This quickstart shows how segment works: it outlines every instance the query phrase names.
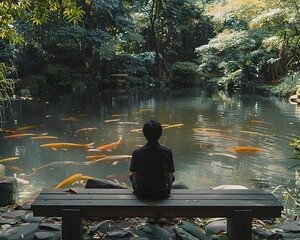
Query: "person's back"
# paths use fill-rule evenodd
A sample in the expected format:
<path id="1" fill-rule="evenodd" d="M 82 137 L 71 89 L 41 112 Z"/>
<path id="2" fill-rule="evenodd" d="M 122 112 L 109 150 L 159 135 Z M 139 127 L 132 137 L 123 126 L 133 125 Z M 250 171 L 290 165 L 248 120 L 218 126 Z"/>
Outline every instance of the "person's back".
<path id="1" fill-rule="evenodd" d="M 158 140 L 162 133 L 162 129 L 160 124 L 155 121 L 150 121 L 145 124 L 143 129 L 144 135 L 148 142 L 141 148 L 137 149 L 133 152 L 130 169 L 132 173 L 131 179 L 133 186 L 134 192 L 138 197 L 145 198 L 164 198 L 169 196 L 170 191 L 172 183 L 174 179 L 173 172 L 175 171 L 174 166 L 173 160 L 172 151 L 168 148 L 159 144 Z"/>

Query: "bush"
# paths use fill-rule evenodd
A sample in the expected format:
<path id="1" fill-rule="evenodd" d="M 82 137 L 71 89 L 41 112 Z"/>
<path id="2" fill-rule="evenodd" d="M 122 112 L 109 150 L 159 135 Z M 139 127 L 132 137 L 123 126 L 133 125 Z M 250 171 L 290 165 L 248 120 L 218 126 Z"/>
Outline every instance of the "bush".
<path id="1" fill-rule="evenodd" d="M 171 67 L 170 71 L 171 75 L 171 82 L 176 86 L 191 86 L 195 85 L 197 80 L 199 77 L 198 71 L 198 67 L 195 63 L 189 62 L 175 62 Z"/>

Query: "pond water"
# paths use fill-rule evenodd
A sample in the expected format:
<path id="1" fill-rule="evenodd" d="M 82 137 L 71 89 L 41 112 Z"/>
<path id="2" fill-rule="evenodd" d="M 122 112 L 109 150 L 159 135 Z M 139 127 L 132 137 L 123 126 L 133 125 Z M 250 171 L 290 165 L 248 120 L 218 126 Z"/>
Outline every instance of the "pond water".
<path id="1" fill-rule="evenodd" d="M 54 187 L 63 180 L 77 173 L 87 176 L 102 178 L 130 185 L 128 178 L 130 158 L 121 155 L 130 155 L 137 146 L 145 144 L 145 140 L 140 130 L 146 120 L 155 119 L 169 127 L 164 130 L 160 142 L 173 150 L 176 172 L 176 179 L 187 184 L 189 188 L 207 188 L 227 184 L 235 184 L 272 190 L 282 184 L 291 186 L 296 183 L 295 169 L 288 168 L 296 163 L 289 159 L 293 154 L 293 148 L 289 145 L 295 137 L 300 137 L 299 124 L 300 110 L 285 99 L 252 95 L 244 95 L 236 93 L 229 95 L 219 91 L 213 92 L 197 88 L 176 90 L 164 89 L 130 89 L 108 90 L 96 94 L 70 95 L 44 100 L 26 100 L 14 101 L 1 124 L 2 130 L 12 130 L 16 133 L 4 131 L 0 134 L 0 159 L 15 157 L 15 160 L 1 163 L 6 166 L 6 176 L 14 175 L 27 181 L 26 188 L 20 195 L 21 199 L 31 192 L 40 190 L 44 187 Z M 43 146 L 49 143 L 64 143 L 91 144 L 93 148 L 76 147 L 70 148 L 64 147 L 55 149 Z M 97 147 L 116 142 L 121 139 L 120 144 L 111 149 L 100 151 L 92 151 Z M 96 155 L 116 156 L 106 161 L 97 161 L 91 164 L 91 157 Z M 256 147 L 251 151 L 233 151 L 237 147 Z M 84 186 L 86 180 L 74 184 Z M 24 134 L 19 137 L 8 136 L 12 134 Z M 52 161 L 54 165 L 48 166 Z M 29 127 L 22 130 L 24 126 Z"/>

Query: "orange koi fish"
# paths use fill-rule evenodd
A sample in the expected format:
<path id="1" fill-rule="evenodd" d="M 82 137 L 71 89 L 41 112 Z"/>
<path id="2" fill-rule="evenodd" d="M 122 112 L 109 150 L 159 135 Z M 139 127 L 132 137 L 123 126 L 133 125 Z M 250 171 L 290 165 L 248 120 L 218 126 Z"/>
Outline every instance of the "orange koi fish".
<path id="1" fill-rule="evenodd" d="M 205 133 L 204 136 L 211 137 L 222 138 L 226 139 L 230 139 L 240 141 L 245 141 L 243 142 L 247 141 L 239 138 L 237 138 L 233 137 L 220 134 L 215 134 Z"/>
<path id="2" fill-rule="evenodd" d="M 108 157 L 105 155 L 93 155 L 89 156 L 86 156 L 87 159 L 98 159 Z"/>
<path id="3" fill-rule="evenodd" d="M 16 166 L 6 166 L 6 168 L 11 170 L 18 171 L 23 171 L 23 169 Z"/>
<path id="4" fill-rule="evenodd" d="M 225 130 L 221 129 L 207 128 L 192 128 L 193 131 L 205 131 L 220 132 L 228 132 L 228 133 L 233 131 L 229 129 L 223 129 Z"/>
<path id="5" fill-rule="evenodd" d="M 78 130 L 74 133 L 76 134 L 80 132 L 86 131 L 84 132 L 88 131 L 89 132 L 97 130 L 97 128 L 83 128 Z"/>
<path id="6" fill-rule="evenodd" d="M 161 128 L 166 129 L 172 128 L 179 127 L 180 127 L 184 125 L 185 124 L 173 124 L 175 125 L 164 126 Z"/>
<path id="7" fill-rule="evenodd" d="M 117 118 L 119 119 L 110 119 L 103 121 L 106 123 L 117 122 L 121 120 L 122 119 Z"/>
<path id="8" fill-rule="evenodd" d="M 53 136 L 44 135 L 40 136 L 35 136 L 30 138 L 34 140 L 35 139 L 56 139 L 59 137 Z"/>
<path id="9" fill-rule="evenodd" d="M 109 175 L 106 177 L 109 179 L 129 179 L 129 178 L 131 174 L 129 173 L 127 174 L 123 174 Z"/>
<path id="10" fill-rule="evenodd" d="M 250 120 L 250 123 L 263 124 L 271 124 L 269 123 L 264 121 L 254 120 Z"/>
<path id="11" fill-rule="evenodd" d="M 87 114 L 81 113 L 83 114 L 76 114 L 76 116 L 81 117 L 94 116 L 96 115 L 94 114 Z"/>
<path id="12" fill-rule="evenodd" d="M 61 118 L 62 121 L 69 121 L 73 122 L 79 120 L 73 117 L 68 117 L 66 118 Z"/>
<path id="13" fill-rule="evenodd" d="M 73 175 L 59 183 L 54 189 L 58 189 L 63 187 L 74 182 L 82 177 L 82 174 L 75 174 Z"/>
<path id="14" fill-rule="evenodd" d="M 10 161 L 14 161 L 19 159 L 19 157 L 12 157 L 8 158 L 0 159 L 0 163 L 9 162 Z"/>
<path id="15" fill-rule="evenodd" d="M 108 144 L 100 146 L 97 148 L 96 149 L 101 151 L 104 150 L 108 150 L 113 148 L 117 146 L 121 143 L 122 138 L 121 137 L 118 141 Z"/>
<path id="16" fill-rule="evenodd" d="M 31 129 L 37 128 L 41 126 L 42 125 L 32 125 L 30 126 L 26 126 L 18 128 L 15 130 L 19 131 Z"/>
<path id="17" fill-rule="evenodd" d="M 15 133 L 15 131 L 6 129 L 0 129 L 0 132 L 7 133 Z"/>
<path id="18" fill-rule="evenodd" d="M 22 134 L 13 134 L 5 136 L 3 137 L 6 138 L 18 138 L 30 136 L 34 136 L 38 134 L 28 133 L 24 133 Z"/>
<path id="19" fill-rule="evenodd" d="M 271 136 L 269 135 L 260 133 L 251 131 L 244 131 L 242 130 L 239 132 L 243 133 L 256 135 L 263 136 Z"/>
<path id="20" fill-rule="evenodd" d="M 249 147 L 242 147 L 238 146 L 236 147 L 231 149 L 230 151 L 233 152 L 252 152 L 263 151 L 267 151 L 267 149 L 256 147 L 247 146 Z"/>
<path id="21" fill-rule="evenodd" d="M 40 147 L 53 148 L 53 149 L 62 148 L 92 148 L 92 145 L 95 143 L 85 144 L 69 143 L 50 143 L 46 144 L 40 145 Z"/>

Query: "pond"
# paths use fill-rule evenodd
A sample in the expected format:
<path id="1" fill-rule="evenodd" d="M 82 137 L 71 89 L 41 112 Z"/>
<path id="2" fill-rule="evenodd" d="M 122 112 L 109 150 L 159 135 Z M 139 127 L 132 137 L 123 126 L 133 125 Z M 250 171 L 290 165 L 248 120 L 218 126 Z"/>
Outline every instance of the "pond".
<path id="1" fill-rule="evenodd" d="M 271 190 L 280 185 L 294 185 L 297 181 L 297 174 L 293 168 L 288 169 L 296 163 L 289 159 L 293 154 L 293 148 L 289 145 L 295 137 L 299 137 L 299 124 L 300 110 L 285 99 L 235 93 L 229 95 L 221 91 L 211 91 L 196 88 L 192 89 L 123 89 L 107 90 L 96 94 L 70 95 L 42 100 L 23 100 L 13 101 L 11 110 L 7 111 L 1 126 L 3 130 L 0 136 L 0 159 L 13 158 L 13 160 L 1 163 L 6 166 L 6 175 L 24 179 L 29 182 L 20 194 L 20 199 L 32 198 L 32 192 L 38 192 L 44 187 L 54 187 L 63 180 L 77 173 L 88 176 L 106 179 L 129 185 L 128 177 L 131 153 L 139 146 L 145 144 L 145 140 L 140 130 L 146 120 L 155 119 L 165 125 L 160 142 L 173 150 L 176 172 L 176 180 L 184 182 L 190 188 L 208 188 L 226 184 L 234 184 Z M 116 142 L 116 147 L 95 152 L 97 147 Z M 93 159 L 100 155 L 111 156 L 105 161 Z M 84 186 L 86 180 L 75 181 L 74 186 Z M 61 143 L 75 143 L 80 145 L 76 147 L 63 146 Z M 50 143 L 59 143 L 59 146 L 45 145 Z M 91 148 L 86 148 L 88 143 Z M 18 136 L 12 134 L 23 134 Z"/>

